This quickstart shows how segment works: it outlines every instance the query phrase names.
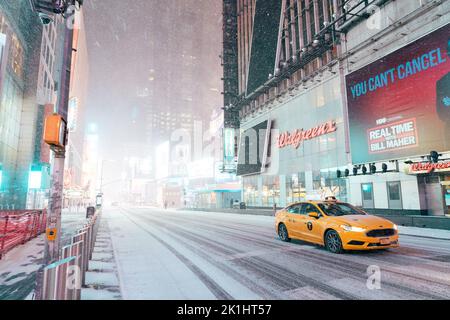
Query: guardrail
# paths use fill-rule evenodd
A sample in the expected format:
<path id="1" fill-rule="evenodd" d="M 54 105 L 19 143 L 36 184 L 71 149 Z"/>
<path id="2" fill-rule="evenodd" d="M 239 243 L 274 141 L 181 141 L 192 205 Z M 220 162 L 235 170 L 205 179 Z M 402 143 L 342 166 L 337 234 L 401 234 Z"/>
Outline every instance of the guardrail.
<path id="1" fill-rule="evenodd" d="M 89 268 L 89 261 L 92 257 L 100 221 L 101 211 L 97 211 L 94 215 L 87 219 L 86 223 L 72 236 L 71 244 L 62 248 L 60 254 L 60 260 L 51 264 L 44 268 L 42 291 L 41 300 L 80 300 L 81 296 L 81 289 L 85 284 L 85 275 Z"/>
<path id="2" fill-rule="evenodd" d="M 0 260 L 5 253 L 6 253 L 17 246 L 23 244 L 32 239 L 45 232 L 46 226 L 46 218 L 47 216 L 45 208 L 44 210 L 37 210 L 5 211 L 0 211 Z"/>

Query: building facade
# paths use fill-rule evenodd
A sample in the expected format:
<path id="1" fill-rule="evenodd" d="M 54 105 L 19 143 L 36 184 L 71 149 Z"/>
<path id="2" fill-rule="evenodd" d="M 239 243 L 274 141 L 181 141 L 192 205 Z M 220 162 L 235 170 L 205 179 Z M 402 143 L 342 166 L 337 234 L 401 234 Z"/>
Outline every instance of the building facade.
<path id="1" fill-rule="evenodd" d="M 35 135 L 38 112 L 38 88 L 40 57 L 40 48 L 42 37 L 42 26 L 38 17 L 31 9 L 28 0 L 12 1 L 1 1 L 0 6 L 0 66 L 0 173 L 1 177 L 0 192 L 0 206 L 6 209 L 24 209 L 27 205 L 27 198 L 32 175 L 35 146 Z"/>
<path id="2" fill-rule="evenodd" d="M 89 86 L 89 61 L 84 20 L 83 9 L 75 12 L 74 21 L 73 48 L 72 57 L 71 75 L 68 110 L 68 126 L 69 134 L 65 165 L 65 181 L 64 181 L 66 204 L 75 205 L 81 204 L 86 195 L 85 191 L 86 187 L 83 183 L 83 175 L 84 145 L 86 133 L 85 120 L 85 113 L 87 101 L 87 93 Z"/>
<path id="3" fill-rule="evenodd" d="M 449 2 L 391 1 L 287 0 L 273 1 L 231 0 L 224 2 L 224 60 L 225 127 L 236 129 L 239 142 L 237 174 L 242 177 L 243 200 L 251 207 L 284 206 L 292 202 L 331 195 L 376 213 L 439 215 L 448 214 L 449 203 L 448 178 L 449 138 L 446 123 L 449 93 L 448 76 L 450 62 L 448 56 Z M 412 94 L 421 90 L 423 94 L 419 96 Z"/>

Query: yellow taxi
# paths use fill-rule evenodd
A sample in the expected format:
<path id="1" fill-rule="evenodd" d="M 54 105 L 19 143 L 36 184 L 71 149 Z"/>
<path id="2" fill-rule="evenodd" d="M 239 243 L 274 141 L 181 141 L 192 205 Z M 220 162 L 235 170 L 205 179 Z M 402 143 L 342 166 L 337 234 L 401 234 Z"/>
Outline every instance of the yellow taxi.
<path id="1" fill-rule="evenodd" d="M 398 234 L 398 229 L 396 225 L 387 219 L 371 215 L 347 203 L 336 201 L 334 197 L 323 201 L 308 201 L 295 203 L 276 213 L 275 225 L 277 234 L 282 241 L 289 241 L 292 239 L 296 239 L 321 245 L 326 247 L 330 252 L 337 253 L 341 253 L 345 250 L 371 250 L 399 247 Z"/>

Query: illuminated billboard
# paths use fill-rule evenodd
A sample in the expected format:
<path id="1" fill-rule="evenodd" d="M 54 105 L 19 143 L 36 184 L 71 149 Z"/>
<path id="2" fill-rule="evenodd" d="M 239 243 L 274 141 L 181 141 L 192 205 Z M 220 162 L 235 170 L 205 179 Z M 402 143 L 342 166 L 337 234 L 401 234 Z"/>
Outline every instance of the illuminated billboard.
<path id="1" fill-rule="evenodd" d="M 441 152 L 450 150 L 450 25 L 447 25 L 408 45 L 346 76 L 350 137 L 353 163 L 357 164 L 378 161 L 392 160 L 428 154 L 432 149 Z"/>

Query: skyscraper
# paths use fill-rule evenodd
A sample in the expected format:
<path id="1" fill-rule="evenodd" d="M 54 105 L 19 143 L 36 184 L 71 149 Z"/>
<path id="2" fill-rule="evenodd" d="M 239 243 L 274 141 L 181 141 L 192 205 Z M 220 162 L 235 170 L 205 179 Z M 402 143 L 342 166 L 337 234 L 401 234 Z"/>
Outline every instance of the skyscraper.
<path id="1" fill-rule="evenodd" d="M 4 208 L 25 208 L 27 199 L 29 175 L 33 161 L 37 112 L 38 108 L 37 102 L 40 55 L 40 46 L 42 34 L 42 26 L 38 17 L 32 10 L 27 0 L 20 0 L 16 1 L 4 1 L 0 2 L 0 50 L 0 141 L 0 169 L 2 177 L 0 188 L 0 205 Z"/>

